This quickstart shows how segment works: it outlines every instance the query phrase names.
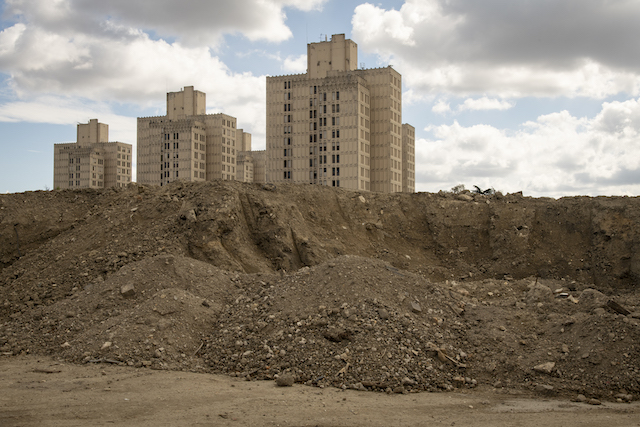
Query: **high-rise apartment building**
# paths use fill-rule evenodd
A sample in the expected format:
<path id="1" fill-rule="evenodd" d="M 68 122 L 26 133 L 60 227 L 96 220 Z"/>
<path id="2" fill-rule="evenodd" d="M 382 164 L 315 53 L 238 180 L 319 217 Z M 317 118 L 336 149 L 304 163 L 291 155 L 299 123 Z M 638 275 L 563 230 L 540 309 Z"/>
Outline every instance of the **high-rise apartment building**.
<path id="1" fill-rule="evenodd" d="M 413 127 L 402 124 L 401 75 L 391 67 L 357 70 L 357 44 L 341 35 L 333 35 L 330 41 L 307 44 L 307 74 L 267 77 L 267 120 L 266 179 L 270 182 L 308 183 L 379 192 L 413 192 L 415 177 L 414 166 L 414 143 L 404 143 L 404 132 L 412 131 Z"/>
<path id="2" fill-rule="evenodd" d="M 132 145 L 120 142 L 108 142 L 108 125 L 101 123 L 96 119 L 91 119 L 88 124 L 77 124 L 77 141 L 73 143 L 54 144 L 54 189 L 66 189 L 122 187 L 131 182 L 132 172 Z"/>
<path id="3" fill-rule="evenodd" d="M 408 192 L 412 193 L 415 192 L 415 128 L 409 124 L 403 124 L 402 133 L 402 148 L 403 152 L 402 165 L 403 174 L 402 177 L 403 181 L 402 184 L 403 192 Z"/>
<path id="4" fill-rule="evenodd" d="M 167 93 L 167 114 L 163 116 L 138 118 L 137 135 L 137 182 L 142 184 L 163 185 L 176 180 L 197 181 L 209 181 L 214 179 L 235 180 L 237 175 L 237 159 L 245 144 L 251 145 L 251 135 L 237 128 L 237 118 L 224 114 L 206 114 L 206 95 L 190 86 L 178 92 Z"/>

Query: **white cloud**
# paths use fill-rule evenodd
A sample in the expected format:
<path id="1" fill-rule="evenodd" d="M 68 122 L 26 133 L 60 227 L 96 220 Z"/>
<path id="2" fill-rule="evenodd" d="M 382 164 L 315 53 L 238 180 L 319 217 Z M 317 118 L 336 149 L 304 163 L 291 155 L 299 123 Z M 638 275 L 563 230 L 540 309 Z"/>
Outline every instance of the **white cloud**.
<path id="1" fill-rule="evenodd" d="M 386 10 L 379 6 L 364 4 L 356 7 L 352 20 L 352 36 L 364 51 L 376 53 L 400 71 L 408 88 L 423 95 L 448 93 L 460 96 L 474 96 L 482 94 L 504 98 L 514 98 L 526 96 L 586 96 L 600 99 L 617 93 L 640 94 L 640 46 L 635 42 L 640 36 L 640 3 L 631 1 L 603 2 L 599 0 L 542 0 L 534 2 L 515 2 L 511 0 L 498 0 L 487 3 L 474 0 L 406 0 L 400 10 Z"/>
<path id="2" fill-rule="evenodd" d="M 287 73 L 291 73 L 295 74 L 306 73 L 307 67 L 307 57 L 305 53 L 304 55 L 300 55 L 296 57 L 294 56 L 290 56 L 285 59 L 283 65 L 283 71 Z"/>
<path id="3" fill-rule="evenodd" d="M 513 107 L 513 105 L 507 101 L 495 99 L 491 99 L 486 97 L 484 97 L 477 99 L 466 99 L 458 108 L 459 111 L 476 110 L 507 110 Z"/>
<path id="4" fill-rule="evenodd" d="M 524 123 L 519 131 L 509 131 L 486 125 L 462 126 L 456 122 L 450 125 L 433 126 L 424 130 L 432 133 L 433 138 L 416 140 L 416 173 L 417 191 L 438 191 L 462 183 L 469 188 L 474 184 L 484 188 L 490 187 L 507 192 L 524 191 L 526 195 L 555 197 L 571 194 L 597 195 L 602 194 L 640 194 L 640 99 L 622 102 L 603 103 L 601 112 L 593 119 L 577 118 L 565 111 L 541 116 L 535 120 Z"/>
<path id="5" fill-rule="evenodd" d="M 265 80 L 263 76 L 233 72 L 206 46 L 196 46 L 152 38 L 142 30 L 124 25 L 117 15 L 108 20 L 87 9 L 93 4 L 99 11 L 103 2 L 60 0 L 54 2 L 35 0 L 10 0 L 6 10 L 20 15 L 22 21 L 0 32 L 0 70 L 10 75 L 9 84 L 17 97 L 17 101 L 0 107 L 0 120 L 35 120 L 50 123 L 85 121 L 84 111 L 102 105 L 98 119 L 109 124 L 112 131 L 117 130 L 117 115 L 111 111 L 122 103 L 131 103 L 143 107 L 156 106 L 160 114 L 164 114 L 165 93 L 191 85 L 208 94 L 208 113 L 223 112 L 239 117 L 238 125 L 254 135 L 254 146 L 264 146 L 264 130 Z M 85 17 L 89 22 L 100 23 L 88 29 L 76 22 L 69 24 L 71 18 Z M 128 6 L 118 1 L 108 3 L 118 12 L 128 11 Z M 64 103 L 73 97 L 85 105 L 68 108 Z M 297 2 L 266 2 L 277 9 Z M 220 34 L 231 27 L 216 28 Z M 161 17 L 149 16 L 150 22 Z M 135 137 L 124 142 L 135 142 Z M 133 21 L 138 18 L 132 11 Z M 248 0 L 242 4 L 248 8 Z M 315 6 L 323 4 L 316 0 Z"/>
<path id="6" fill-rule="evenodd" d="M 6 0 L 5 14 L 19 16 L 24 20 L 56 33 L 94 33 L 102 31 L 110 31 L 115 39 L 120 36 L 118 29 L 137 28 L 147 31 L 152 31 L 160 37 L 179 40 L 183 44 L 216 46 L 224 34 L 239 33 L 251 40 L 283 41 L 291 37 L 292 33 L 285 23 L 286 17 L 284 8 L 294 8 L 305 11 L 321 9 L 326 0 L 238 0 L 224 3 L 201 0 L 192 0 L 188 2 L 178 2 L 174 0 L 157 0 L 150 2 L 124 0 Z"/>
<path id="7" fill-rule="evenodd" d="M 439 100 L 432 108 L 432 112 L 439 114 L 443 114 L 451 112 L 450 104 L 443 100 Z"/>

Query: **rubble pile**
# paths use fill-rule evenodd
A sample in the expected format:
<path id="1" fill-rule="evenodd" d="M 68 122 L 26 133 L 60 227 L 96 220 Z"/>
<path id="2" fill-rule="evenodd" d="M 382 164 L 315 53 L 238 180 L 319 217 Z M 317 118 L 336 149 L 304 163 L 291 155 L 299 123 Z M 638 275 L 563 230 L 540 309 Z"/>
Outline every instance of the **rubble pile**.
<path id="1" fill-rule="evenodd" d="M 164 188 L 131 187 L 124 190 L 42 192 L 0 196 L 0 221 L 7 226 L 0 236 L 0 352 L 3 358 L 25 353 L 46 354 L 77 363 L 114 363 L 140 368 L 184 370 L 228 374 L 252 380 L 277 380 L 286 386 L 292 381 L 313 386 L 401 393 L 490 387 L 499 390 L 526 390 L 546 396 L 563 395 L 593 399 L 630 401 L 640 395 L 640 296 L 636 287 L 636 199 L 574 199 L 554 201 L 511 196 L 399 195 L 360 194 L 311 186 L 263 187 L 232 183 L 205 183 L 201 185 L 177 184 Z M 592 230 L 588 247 L 582 247 L 584 229 Z"/>

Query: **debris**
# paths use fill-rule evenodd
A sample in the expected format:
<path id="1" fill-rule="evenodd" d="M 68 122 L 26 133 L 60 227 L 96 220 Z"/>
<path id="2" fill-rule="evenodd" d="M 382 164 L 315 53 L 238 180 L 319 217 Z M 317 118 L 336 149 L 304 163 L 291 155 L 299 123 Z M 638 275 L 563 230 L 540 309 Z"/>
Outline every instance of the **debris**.
<path id="1" fill-rule="evenodd" d="M 134 283 L 128 283 L 124 285 L 121 288 L 120 292 L 122 296 L 126 298 L 130 298 L 134 296 L 135 294 L 135 288 L 133 284 Z"/>
<path id="2" fill-rule="evenodd" d="M 547 363 L 540 364 L 533 367 L 534 371 L 546 374 L 550 374 L 552 373 L 554 368 L 555 368 L 555 362 L 545 362 Z"/>
<path id="3" fill-rule="evenodd" d="M 285 373 L 277 377 L 276 382 L 277 386 L 282 387 L 289 387 L 293 385 L 294 383 L 294 376 L 290 373 Z"/>
<path id="4" fill-rule="evenodd" d="M 615 301 L 613 300 L 609 300 L 606 305 L 617 313 L 622 315 L 627 316 L 631 314 L 631 312 L 625 308 Z"/>

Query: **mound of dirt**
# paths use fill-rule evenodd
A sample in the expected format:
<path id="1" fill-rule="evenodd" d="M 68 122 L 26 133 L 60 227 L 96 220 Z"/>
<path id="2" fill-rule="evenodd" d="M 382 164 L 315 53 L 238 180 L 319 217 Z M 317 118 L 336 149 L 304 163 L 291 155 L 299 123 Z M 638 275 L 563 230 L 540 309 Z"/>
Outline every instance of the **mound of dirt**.
<path id="1" fill-rule="evenodd" d="M 4 356 L 29 353 L 54 355 L 78 363 L 115 363 L 141 367 L 223 373 L 254 379 L 274 379 L 286 373 L 309 385 L 398 392 L 448 390 L 481 386 L 529 389 L 547 395 L 578 395 L 631 401 L 639 392 L 640 297 L 635 287 L 640 271 L 637 198 L 607 198 L 529 199 L 520 195 L 386 194 L 357 193 L 315 186 L 262 186 L 228 182 L 201 183 L 181 183 L 159 188 L 135 186 L 120 190 L 35 192 L 0 196 L 0 267 L 0 350 Z"/>

